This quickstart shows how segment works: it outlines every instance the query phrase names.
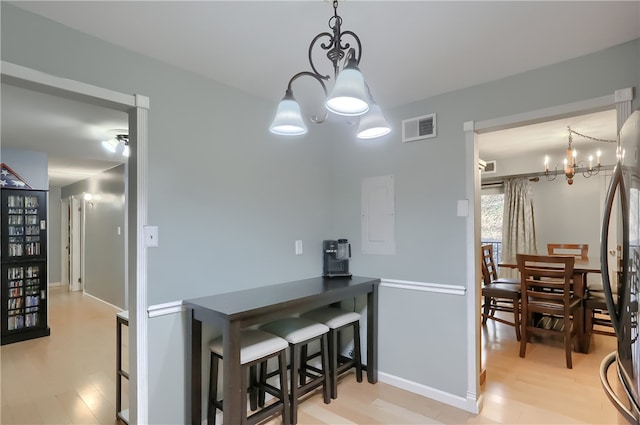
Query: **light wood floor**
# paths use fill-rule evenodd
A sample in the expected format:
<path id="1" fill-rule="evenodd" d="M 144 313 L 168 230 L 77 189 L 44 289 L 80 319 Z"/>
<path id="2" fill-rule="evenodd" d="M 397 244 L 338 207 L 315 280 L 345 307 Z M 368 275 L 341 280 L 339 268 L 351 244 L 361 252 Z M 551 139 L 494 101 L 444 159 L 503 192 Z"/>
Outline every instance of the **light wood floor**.
<path id="1" fill-rule="evenodd" d="M 0 350 L 1 374 L 1 424 L 120 424 L 115 417 L 115 317 L 116 309 L 79 292 L 70 292 L 64 287 L 55 287 L 50 290 L 49 305 L 51 336 L 2 346 Z"/>
<path id="2" fill-rule="evenodd" d="M 319 395 L 311 395 L 300 406 L 299 425 L 326 424 L 617 424 L 617 415 L 601 389 L 597 372 L 601 359 L 616 348 L 613 337 L 594 335 L 590 354 L 573 353 L 573 370 L 565 369 L 563 349 L 559 343 L 529 343 L 525 359 L 518 358 L 518 347 L 513 328 L 499 323 L 489 322 L 483 330 L 482 340 L 483 358 L 486 364 L 487 380 L 483 387 L 484 408 L 478 416 L 385 384 L 356 383 L 352 373 L 342 380 L 339 387 L 339 398 L 326 406 Z M 2 369 L 1 424 L 118 424 L 115 420 L 115 309 L 79 293 L 70 293 L 62 288 L 53 288 L 50 296 L 52 333 L 50 337 L 3 346 L 0 351 Z M 275 418 L 266 424 L 279 424 L 281 419 Z"/>

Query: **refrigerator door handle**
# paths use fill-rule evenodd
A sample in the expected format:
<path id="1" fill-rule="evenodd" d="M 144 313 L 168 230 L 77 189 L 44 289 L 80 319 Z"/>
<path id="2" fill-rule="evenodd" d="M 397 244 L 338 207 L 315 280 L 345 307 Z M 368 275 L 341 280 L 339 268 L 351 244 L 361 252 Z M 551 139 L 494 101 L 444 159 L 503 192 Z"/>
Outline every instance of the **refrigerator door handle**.
<path id="1" fill-rule="evenodd" d="M 609 382 L 607 372 L 609 368 L 616 360 L 617 353 L 614 351 L 605 357 L 601 363 L 599 373 L 601 382 L 607 396 L 619 413 L 630 423 L 637 423 L 638 419 L 634 414 L 620 399 L 613 389 Z"/>
<path id="2" fill-rule="evenodd" d="M 601 231 L 601 243 L 600 250 L 601 272 L 606 303 L 615 333 L 619 337 L 622 331 L 621 326 L 621 315 L 616 310 L 611 287 L 611 280 L 609 275 L 608 248 L 609 225 L 614 204 L 616 188 L 620 197 L 623 214 L 622 215 L 623 251 L 622 259 L 623 263 L 622 272 L 622 283 L 626 282 L 626 262 L 628 258 L 628 230 L 627 203 L 624 180 L 622 172 L 622 165 L 619 161 L 615 167 L 605 201 L 605 206 Z M 619 305 L 621 313 L 624 306 Z"/>

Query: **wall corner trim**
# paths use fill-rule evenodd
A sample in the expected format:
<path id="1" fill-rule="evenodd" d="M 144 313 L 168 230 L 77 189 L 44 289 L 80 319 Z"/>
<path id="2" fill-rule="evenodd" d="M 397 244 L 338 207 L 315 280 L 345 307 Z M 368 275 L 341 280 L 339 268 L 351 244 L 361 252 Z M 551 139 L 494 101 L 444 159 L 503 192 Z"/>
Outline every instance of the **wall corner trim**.
<path id="1" fill-rule="evenodd" d="M 463 130 L 466 132 L 475 130 L 475 121 L 467 121 L 463 123 Z"/>
<path id="2" fill-rule="evenodd" d="M 146 109 L 150 109 L 150 98 L 146 96 L 138 94 L 135 94 L 135 100 L 136 106 L 142 108 Z"/>

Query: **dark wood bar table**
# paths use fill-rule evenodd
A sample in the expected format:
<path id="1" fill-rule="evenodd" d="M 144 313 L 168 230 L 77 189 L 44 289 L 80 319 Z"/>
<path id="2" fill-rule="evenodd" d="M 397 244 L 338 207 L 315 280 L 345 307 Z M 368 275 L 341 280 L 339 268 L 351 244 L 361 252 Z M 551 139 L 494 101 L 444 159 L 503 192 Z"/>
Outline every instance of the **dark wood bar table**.
<path id="1" fill-rule="evenodd" d="M 202 322 L 222 330 L 224 363 L 223 368 L 223 397 L 224 403 L 223 420 L 224 424 L 239 424 L 247 406 L 241 406 L 241 393 L 247 389 L 241 388 L 240 344 L 240 329 L 245 328 L 366 294 L 367 298 L 367 376 L 369 383 L 376 383 L 378 378 L 377 361 L 378 303 L 378 290 L 380 279 L 376 278 L 354 276 L 350 278 L 325 278 L 319 277 L 192 299 L 183 301 L 188 319 L 186 341 L 187 383 L 186 392 L 186 423 L 201 425 L 202 418 Z"/>

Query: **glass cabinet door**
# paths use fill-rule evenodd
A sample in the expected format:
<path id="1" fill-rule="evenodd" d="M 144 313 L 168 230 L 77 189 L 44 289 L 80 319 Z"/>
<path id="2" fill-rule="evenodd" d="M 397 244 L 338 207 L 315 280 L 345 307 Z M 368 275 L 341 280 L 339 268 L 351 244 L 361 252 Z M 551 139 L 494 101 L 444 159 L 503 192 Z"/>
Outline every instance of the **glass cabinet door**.
<path id="1" fill-rule="evenodd" d="M 3 278 L 2 299 L 5 304 L 3 310 L 3 322 L 2 326 L 3 336 L 20 331 L 40 329 L 46 326 L 46 271 L 44 262 L 34 262 L 21 264 L 5 264 L 2 268 Z"/>
<path id="2" fill-rule="evenodd" d="M 2 261 L 14 261 L 24 259 L 46 259 L 46 213 L 44 192 L 38 191 L 12 190 L 2 190 L 2 208 L 3 230 L 5 235 L 2 252 Z"/>

